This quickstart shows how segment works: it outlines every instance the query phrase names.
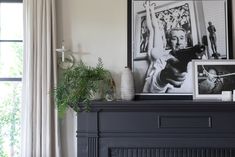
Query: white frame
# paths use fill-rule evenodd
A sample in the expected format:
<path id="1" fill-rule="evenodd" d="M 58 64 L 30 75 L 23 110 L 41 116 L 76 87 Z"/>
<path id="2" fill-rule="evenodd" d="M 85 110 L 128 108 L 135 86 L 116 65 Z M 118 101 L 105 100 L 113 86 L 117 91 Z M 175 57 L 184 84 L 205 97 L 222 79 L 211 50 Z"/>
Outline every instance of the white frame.
<path id="1" fill-rule="evenodd" d="M 198 74 L 198 66 L 203 65 L 203 66 L 210 65 L 210 66 L 213 65 L 216 69 L 216 66 L 226 66 L 230 65 L 234 66 L 234 71 L 230 71 L 230 73 L 234 73 L 233 75 L 235 75 L 235 63 L 235 59 L 231 59 L 231 60 L 199 60 L 193 60 L 193 72 L 194 76 L 193 78 L 194 86 L 193 95 L 193 99 L 222 99 L 222 94 L 199 94 L 199 88 L 198 79 L 199 81 Z M 233 90 L 232 88 L 230 91 L 233 91 L 235 89 L 235 85 Z"/>

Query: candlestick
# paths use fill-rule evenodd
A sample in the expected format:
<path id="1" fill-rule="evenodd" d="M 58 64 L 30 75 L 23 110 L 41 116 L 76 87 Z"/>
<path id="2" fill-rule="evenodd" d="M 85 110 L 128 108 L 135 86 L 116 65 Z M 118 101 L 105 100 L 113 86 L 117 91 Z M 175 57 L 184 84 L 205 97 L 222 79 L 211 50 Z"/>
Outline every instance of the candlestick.
<path id="1" fill-rule="evenodd" d="M 65 52 L 69 50 L 65 49 L 64 43 L 64 39 L 61 44 L 61 48 L 60 49 L 56 49 L 57 52 L 61 52 L 62 56 L 62 62 L 66 61 L 65 60 Z"/>

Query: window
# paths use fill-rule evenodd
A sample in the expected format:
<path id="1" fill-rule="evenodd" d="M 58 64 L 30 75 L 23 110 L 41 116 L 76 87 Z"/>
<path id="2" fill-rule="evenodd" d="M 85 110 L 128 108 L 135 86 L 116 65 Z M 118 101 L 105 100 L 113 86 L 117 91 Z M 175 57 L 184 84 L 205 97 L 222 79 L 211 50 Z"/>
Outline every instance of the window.
<path id="1" fill-rule="evenodd" d="M 20 122 L 21 114 L 20 116 L 21 96 L 22 83 L 23 61 L 23 7 L 22 0 L 1 0 L 0 3 L 0 157 L 16 157 L 20 156 Z"/>

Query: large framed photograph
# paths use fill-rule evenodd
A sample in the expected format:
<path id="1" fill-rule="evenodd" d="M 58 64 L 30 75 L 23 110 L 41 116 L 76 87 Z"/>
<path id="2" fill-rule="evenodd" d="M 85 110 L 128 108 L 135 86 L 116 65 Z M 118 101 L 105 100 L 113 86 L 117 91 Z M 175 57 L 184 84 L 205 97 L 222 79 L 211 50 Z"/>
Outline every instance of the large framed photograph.
<path id="1" fill-rule="evenodd" d="M 205 61 L 202 60 L 198 61 L 193 61 L 194 80 L 194 91 L 193 98 L 196 99 L 221 99 L 222 90 L 223 91 L 231 91 L 235 90 L 235 60 L 209 60 L 205 62 Z"/>
<path id="2" fill-rule="evenodd" d="M 137 99 L 167 99 L 171 98 L 176 99 L 192 99 L 193 89 L 192 59 L 219 60 L 232 58 L 232 41 L 231 8 L 231 0 L 187 0 L 183 1 L 175 0 L 128 0 L 128 65 L 133 71 L 134 77 L 136 96 Z"/>

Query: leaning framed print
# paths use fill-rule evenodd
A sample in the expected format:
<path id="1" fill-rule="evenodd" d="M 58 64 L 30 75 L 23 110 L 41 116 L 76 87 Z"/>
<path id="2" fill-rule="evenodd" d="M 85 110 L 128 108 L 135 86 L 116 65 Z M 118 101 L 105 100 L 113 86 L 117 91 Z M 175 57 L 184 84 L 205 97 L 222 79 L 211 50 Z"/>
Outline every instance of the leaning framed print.
<path id="1" fill-rule="evenodd" d="M 232 37 L 231 4 L 231 0 L 186 0 L 182 1 L 178 0 L 128 0 L 128 65 L 132 70 L 134 77 L 136 99 L 192 99 L 193 93 L 193 82 L 192 63 L 192 59 L 205 60 L 220 60 L 232 58 Z"/>
<path id="2" fill-rule="evenodd" d="M 232 92 L 235 88 L 235 60 L 209 60 L 205 62 L 206 61 L 200 60 L 195 60 L 194 62 L 193 60 L 194 83 L 194 87 L 193 98 L 196 99 L 221 99 L 222 90 L 223 91 L 228 91 Z"/>

